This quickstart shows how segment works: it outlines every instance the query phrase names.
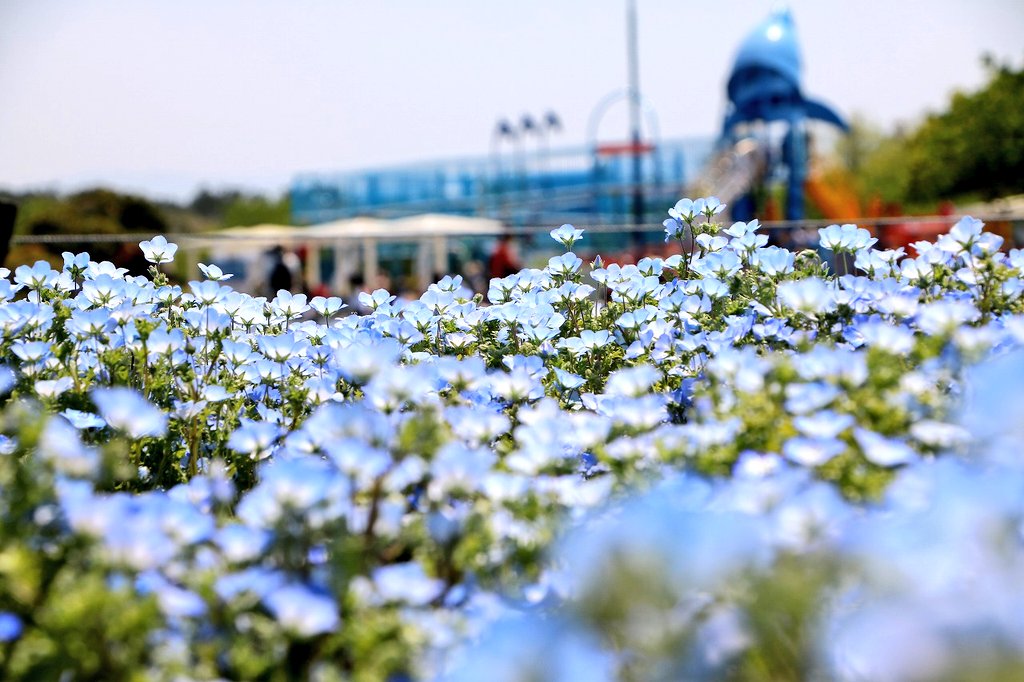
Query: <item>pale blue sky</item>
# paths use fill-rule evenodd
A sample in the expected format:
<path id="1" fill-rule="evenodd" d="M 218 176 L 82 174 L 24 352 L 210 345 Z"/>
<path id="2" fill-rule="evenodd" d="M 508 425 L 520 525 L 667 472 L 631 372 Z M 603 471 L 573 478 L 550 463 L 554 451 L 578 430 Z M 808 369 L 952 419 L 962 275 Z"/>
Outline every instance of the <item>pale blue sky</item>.
<path id="1" fill-rule="evenodd" d="M 498 118 L 557 111 L 565 125 L 553 145 L 583 145 L 588 117 L 599 99 L 625 84 L 625 0 L 377 0 L 0 0 L 0 187 L 77 187 L 104 182 L 157 195 L 184 198 L 200 186 L 243 186 L 279 192 L 298 171 L 349 169 L 452 156 L 488 154 L 491 133 Z M 926 110 L 940 108 L 952 90 L 976 88 L 984 80 L 979 58 L 985 50 L 1019 65 L 1024 61 L 1024 0 L 796 0 L 790 3 L 805 57 L 804 92 L 829 102 L 846 115 L 859 112 L 885 126 L 917 120 Z M 774 6 L 769 0 L 638 0 L 641 88 L 657 112 L 663 137 L 704 136 L 716 133 L 724 107 L 724 82 L 739 42 Z M 623 118 L 612 114 L 601 129 L 603 137 L 620 138 Z"/>

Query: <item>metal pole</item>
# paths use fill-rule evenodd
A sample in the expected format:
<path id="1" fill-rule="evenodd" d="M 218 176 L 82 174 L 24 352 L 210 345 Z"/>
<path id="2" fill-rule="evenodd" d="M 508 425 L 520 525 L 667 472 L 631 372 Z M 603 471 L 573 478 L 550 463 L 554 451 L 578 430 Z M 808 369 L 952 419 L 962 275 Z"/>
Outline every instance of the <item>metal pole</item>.
<path id="1" fill-rule="evenodd" d="M 641 140 L 641 118 L 636 18 L 635 0 L 627 0 L 627 46 L 630 134 L 632 143 L 632 182 L 633 186 L 632 205 L 633 224 L 636 228 L 632 234 L 633 246 L 639 246 L 642 239 L 641 227 L 644 219 L 644 198 L 642 184 L 642 160 L 640 154 Z"/>

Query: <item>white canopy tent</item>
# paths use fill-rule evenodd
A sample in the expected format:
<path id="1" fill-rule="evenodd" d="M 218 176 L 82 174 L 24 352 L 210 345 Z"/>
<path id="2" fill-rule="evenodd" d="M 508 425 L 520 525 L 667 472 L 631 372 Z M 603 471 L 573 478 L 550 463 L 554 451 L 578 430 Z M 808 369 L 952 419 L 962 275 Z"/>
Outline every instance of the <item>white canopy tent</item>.
<path id="1" fill-rule="evenodd" d="M 423 290 L 430 282 L 433 274 L 447 272 L 448 258 L 456 239 L 477 236 L 496 236 L 506 229 L 499 220 L 442 214 L 424 214 L 393 220 L 365 217 L 358 217 L 305 227 L 265 224 L 249 227 L 234 227 L 196 235 L 181 245 L 195 260 L 201 250 L 210 252 L 214 259 L 231 258 L 256 261 L 263 252 L 277 244 L 292 249 L 303 246 L 307 252 L 304 275 L 308 286 L 313 288 L 321 284 L 320 253 L 323 248 L 332 248 L 334 256 L 333 276 L 329 288 L 336 293 L 347 294 L 351 275 L 361 271 L 363 281 L 369 286 L 377 279 L 379 271 L 378 244 L 383 241 L 415 243 L 416 251 L 414 274 L 418 286 Z M 197 268 L 192 261 L 189 271 L 196 272 Z"/>

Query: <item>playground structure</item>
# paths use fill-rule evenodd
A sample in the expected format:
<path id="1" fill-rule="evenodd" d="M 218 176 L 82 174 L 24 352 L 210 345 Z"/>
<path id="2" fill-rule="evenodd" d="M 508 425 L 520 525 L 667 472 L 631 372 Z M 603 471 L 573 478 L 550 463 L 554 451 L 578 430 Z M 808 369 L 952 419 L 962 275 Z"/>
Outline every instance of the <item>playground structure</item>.
<path id="1" fill-rule="evenodd" d="M 593 109 L 585 147 L 552 150 L 542 134 L 534 151 L 527 148 L 536 124 L 515 131 L 504 121 L 498 124 L 488 156 L 334 174 L 305 174 L 295 179 L 290 192 L 294 223 L 309 227 L 274 230 L 275 240 L 337 247 L 332 257 L 307 259 L 307 281 L 347 286 L 349 274 L 361 269 L 368 284 L 380 267 L 379 259 L 402 259 L 413 265 L 408 275 L 422 285 L 430 271 L 444 272 L 458 258 L 451 249 L 430 241 L 430 221 L 418 224 L 420 252 L 379 252 L 374 244 L 405 219 L 425 213 L 491 220 L 472 246 L 475 260 L 500 231 L 523 236 L 526 261 L 543 255 L 544 247 L 531 237 L 563 223 L 576 223 L 590 229 L 587 247 L 615 260 L 627 260 L 639 253 L 664 250 L 660 226 L 666 208 L 682 196 L 716 196 L 730 207 L 725 219 L 748 220 L 758 216 L 786 246 L 812 246 L 814 232 L 804 213 L 809 203 L 826 222 L 876 218 L 864 226 L 878 225 L 882 245 L 897 247 L 948 229 L 950 220 L 900 223 L 870 204 L 865 212 L 848 180 L 829 170 L 811 152 L 810 126 L 817 121 L 846 133 L 848 124 L 833 108 L 804 94 L 801 55 L 791 13 L 780 9 L 759 23 L 740 45 L 726 83 L 728 105 L 718 139 L 661 140 L 653 107 L 641 94 L 635 79 L 635 61 L 631 61 L 631 86 L 606 97 Z M 599 122 L 609 107 L 624 100 L 630 105 L 631 133 L 626 142 L 600 141 Z M 362 231 L 368 220 L 378 220 L 370 238 Z M 463 231 L 448 242 L 469 241 L 469 233 Z M 363 260 L 361 265 L 351 259 L 356 244 Z M 774 198 L 783 195 L 781 211 Z"/>
<path id="2" fill-rule="evenodd" d="M 638 146 L 599 143 L 595 140 L 583 147 L 527 150 L 524 140 L 515 141 L 509 154 L 497 149 L 490 156 L 411 164 L 379 169 L 328 174 L 305 174 L 296 178 L 290 189 L 293 223 L 309 225 L 358 216 L 393 218 L 424 213 L 444 213 L 497 219 L 512 227 L 573 222 L 592 224 L 624 223 L 631 209 L 633 155 L 637 155 L 641 164 L 643 189 L 651 210 L 648 217 L 651 222 L 659 222 L 665 206 L 673 204 L 689 180 L 698 176 L 715 143 L 707 137 L 665 141 L 648 141 Z"/>
<path id="3" fill-rule="evenodd" d="M 827 218 L 856 218 L 860 211 L 851 192 L 828 182 L 810 160 L 806 123 L 816 119 L 846 131 L 846 123 L 832 108 L 804 95 L 801 80 L 801 57 L 792 16 L 785 10 L 772 13 L 742 42 L 727 82 L 728 109 L 718 139 L 661 140 L 655 110 L 634 85 L 601 99 L 592 113 L 584 148 L 550 149 L 545 137 L 530 149 L 537 125 L 514 131 L 505 120 L 498 125 L 488 156 L 333 174 L 305 174 L 295 178 L 290 191 L 294 223 L 308 225 L 361 216 L 392 218 L 424 213 L 445 213 L 496 219 L 513 228 L 574 222 L 590 225 L 660 223 L 665 208 L 684 195 L 715 195 L 731 206 L 733 219 L 750 219 L 757 208 L 753 195 L 765 186 L 785 183 L 785 219 L 803 219 L 805 195 Z M 637 130 L 624 143 L 599 140 L 599 122 L 610 106 L 624 102 L 630 106 Z M 638 194 L 642 199 L 640 221 L 636 216 Z"/>
<path id="4" fill-rule="evenodd" d="M 774 12 L 757 26 L 740 45 L 726 87 L 728 106 L 717 147 L 718 151 L 708 164 L 708 169 L 693 186 L 696 194 L 714 194 L 731 206 L 731 218 L 746 221 L 763 212 L 756 204 L 754 193 L 762 186 L 782 182 L 785 186 L 785 220 L 802 220 L 805 216 L 805 198 L 810 199 L 827 219 L 853 219 L 861 213 L 854 194 L 847 188 L 830 184 L 812 162 L 809 141 L 808 122 L 816 119 L 846 132 L 848 128 L 843 118 L 830 107 L 805 95 L 802 86 L 802 60 L 792 17 L 788 9 Z"/>

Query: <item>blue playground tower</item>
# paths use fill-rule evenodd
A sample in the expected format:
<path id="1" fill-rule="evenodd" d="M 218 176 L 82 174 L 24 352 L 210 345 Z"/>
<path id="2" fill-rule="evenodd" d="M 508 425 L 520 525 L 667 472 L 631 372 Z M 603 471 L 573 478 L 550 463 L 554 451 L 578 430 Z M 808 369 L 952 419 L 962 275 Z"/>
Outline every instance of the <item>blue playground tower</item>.
<path id="1" fill-rule="evenodd" d="M 766 156 L 768 167 L 762 177 L 770 177 L 783 166 L 786 170 L 787 184 L 785 219 L 796 220 L 804 218 L 804 186 L 808 172 L 808 152 L 806 125 L 807 119 L 817 119 L 834 125 L 846 132 L 848 128 L 844 120 L 829 106 L 804 96 L 801 85 L 802 62 L 792 17 L 788 9 L 775 12 L 756 27 L 741 45 L 727 83 L 729 104 L 722 128 L 722 146 L 733 146 L 743 137 L 750 124 L 782 122 L 785 130 L 780 153 L 769 152 Z M 732 216 L 740 221 L 752 219 L 755 208 L 752 195 L 748 192 L 732 203 Z"/>

